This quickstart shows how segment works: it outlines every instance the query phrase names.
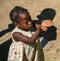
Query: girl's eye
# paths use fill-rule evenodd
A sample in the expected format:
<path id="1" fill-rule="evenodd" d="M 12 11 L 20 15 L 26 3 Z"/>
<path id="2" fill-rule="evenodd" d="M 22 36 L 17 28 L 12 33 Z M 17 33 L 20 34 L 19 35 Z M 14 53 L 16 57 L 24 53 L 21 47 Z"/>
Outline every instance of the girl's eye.
<path id="1" fill-rule="evenodd" d="M 28 23 L 28 21 L 25 22 Z"/>
<path id="2" fill-rule="evenodd" d="M 26 19 L 25 23 L 31 22 L 31 18 L 27 19 Z"/>

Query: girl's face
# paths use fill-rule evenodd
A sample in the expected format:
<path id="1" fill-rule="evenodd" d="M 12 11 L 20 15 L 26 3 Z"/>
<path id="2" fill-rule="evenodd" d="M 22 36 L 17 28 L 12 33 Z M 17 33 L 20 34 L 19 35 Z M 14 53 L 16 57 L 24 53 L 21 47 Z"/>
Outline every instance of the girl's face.
<path id="1" fill-rule="evenodd" d="M 31 18 L 29 14 L 30 13 L 22 13 L 24 14 L 20 14 L 20 18 L 18 22 L 18 27 L 25 30 L 29 30 L 32 26 L 32 23 Z"/>

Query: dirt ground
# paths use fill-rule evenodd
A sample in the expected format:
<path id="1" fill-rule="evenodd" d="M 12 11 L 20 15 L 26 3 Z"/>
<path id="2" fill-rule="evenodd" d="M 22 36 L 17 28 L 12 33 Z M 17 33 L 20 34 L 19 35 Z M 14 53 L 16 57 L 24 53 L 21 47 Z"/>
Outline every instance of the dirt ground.
<path id="1" fill-rule="evenodd" d="M 9 17 L 9 13 L 12 8 L 16 6 L 21 6 L 27 9 L 29 10 L 27 11 L 29 11 L 32 18 L 32 20 L 38 20 L 37 15 L 40 15 L 44 9 L 47 9 L 48 11 L 49 8 L 53 10 L 53 12 L 49 12 L 53 14 L 52 15 L 48 14 L 47 13 L 48 17 L 50 15 L 49 19 L 53 18 L 52 19 L 54 23 L 54 27 L 55 25 L 57 36 L 56 34 L 55 40 L 50 39 L 52 40 L 50 41 L 44 46 L 43 51 L 44 49 L 45 61 L 60 61 L 60 0 L 0 0 L 0 44 L 4 43 L 5 42 L 11 38 L 11 29 L 8 28 L 11 27 L 11 22 Z M 54 32 L 53 30 L 52 32 Z M 44 17 L 43 18 L 44 20 Z"/>

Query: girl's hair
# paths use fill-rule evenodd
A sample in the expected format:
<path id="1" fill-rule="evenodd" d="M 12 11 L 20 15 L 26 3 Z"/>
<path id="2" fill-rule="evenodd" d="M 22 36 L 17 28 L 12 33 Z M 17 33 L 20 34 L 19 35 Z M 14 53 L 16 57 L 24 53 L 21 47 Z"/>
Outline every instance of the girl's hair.
<path id="1" fill-rule="evenodd" d="M 19 17 L 20 18 L 19 14 L 28 13 L 27 9 L 24 8 L 19 6 L 17 6 L 13 8 L 9 14 L 10 18 L 12 22 L 18 22 Z"/>

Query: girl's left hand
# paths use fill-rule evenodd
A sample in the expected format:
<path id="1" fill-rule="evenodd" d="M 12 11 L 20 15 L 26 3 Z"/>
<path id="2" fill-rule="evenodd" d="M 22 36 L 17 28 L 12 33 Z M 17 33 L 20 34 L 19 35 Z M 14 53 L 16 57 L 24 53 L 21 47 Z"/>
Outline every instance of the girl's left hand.
<path id="1" fill-rule="evenodd" d="M 40 29 L 43 31 L 47 31 L 47 27 L 43 26 L 39 24 L 38 24 Z"/>

